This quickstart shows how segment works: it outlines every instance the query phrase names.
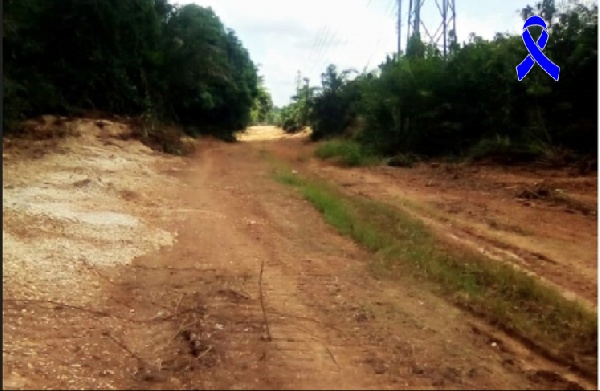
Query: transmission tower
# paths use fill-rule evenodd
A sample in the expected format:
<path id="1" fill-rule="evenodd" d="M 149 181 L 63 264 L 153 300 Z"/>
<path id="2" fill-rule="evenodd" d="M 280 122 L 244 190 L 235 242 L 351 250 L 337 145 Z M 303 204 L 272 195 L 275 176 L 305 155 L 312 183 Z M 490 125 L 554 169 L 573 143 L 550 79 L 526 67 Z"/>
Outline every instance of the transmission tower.
<path id="1" fill-rule="evenodd" d="M 446 57 L 452 36 L 456 37 L 456 0 L 409 0 L 407 31 L 407 45 L 414 33 L 422 39 L 425 43 L 433 45 L 440 49 Z M 422 17 L 428 11 L 436 16 L 425 22 Z M 402 0 L 398 0 L 400 7 Z"/>
<path id="2" fill-rule="evenodd" d="M 301 88 L 302 78 L 302 74 L 300 70 L 297 71 L 296 84 L 296 96 L 299 101 L 299 97 Z"/>

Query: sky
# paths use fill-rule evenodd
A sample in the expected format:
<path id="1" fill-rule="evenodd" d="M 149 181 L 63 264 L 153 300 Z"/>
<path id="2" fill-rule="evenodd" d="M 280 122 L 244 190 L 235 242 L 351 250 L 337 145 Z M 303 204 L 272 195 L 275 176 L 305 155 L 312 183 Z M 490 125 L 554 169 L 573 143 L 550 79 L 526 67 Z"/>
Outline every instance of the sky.
<path id="1" fill-rule="evenodd" d="M 304 77 L 308 77 L 311 85 L 320 84 L 320 75 L 328 64 L 333 63 L 341 69 L 354 68 L 361 71 L 366 67 L 372 69 L 385 60 L 387 54 L 393 54 L 397 47 L 397 0 L 189 0 L 179 4 L 193 3 L 213 9 L 225 26 L 233 29 L 249 52 L 252 59 L 259 67 L 259 72 L 264 78 L 266 87 L 270 91 L 275 105 L 282 106 L 290 103 L 290 98 L 295 94 L 298 72 Z M 519 34 L 523 24 L 518 11 L 529 3 L 533 4 L 534 0 L 455 0 L 457 34 L 459 42 L 468 41 L 469 34 L 473 32 L 485 38 L 492 38 L 497 31 Z M 435 31 L 442 21 L 435 0 L 424 0 L 421 17 L 429 31 Z M 409 0 L 403 0 L 402 49 L 406 47 L 406 28 Z"/>

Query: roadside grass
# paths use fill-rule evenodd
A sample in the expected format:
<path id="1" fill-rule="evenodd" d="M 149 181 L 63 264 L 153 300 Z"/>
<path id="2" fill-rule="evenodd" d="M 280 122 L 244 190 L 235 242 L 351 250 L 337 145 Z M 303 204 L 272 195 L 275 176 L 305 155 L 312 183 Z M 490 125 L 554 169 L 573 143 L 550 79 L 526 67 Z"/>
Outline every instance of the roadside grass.
<path id="1" fill-rule="evenodd" d="M 325 220 L 342 234 L 348 236 L 375 254 L 374 261 L 369 265 L 371 273 L 380 278 L 393 278 L 400 275 L 410 275 L 426 283 L 432 283 L 438 293 L 514 335 L 556 360 L 575 367 L 588 376 L 597 376 L 597 313 L 590 310 L 580 303 L 566 299 L 558 291 L 540 282 L 535 278 L 506 264 L 494 261 L 476 253 L 439 239 L 422 222 L 396 207 L 363 198 L 345 195 L 331 184 L 318 180 L 305 178 L 293 172 L 272 157 L 267 157 L 275 167 L 274 176 L 277 181 L 294 187 L 323 215 Z"/>
<path id="2" fill-rule="evenodd" d="M 340 139 L 333 139 L 320 144 L 315 151 L 315 156 L 323 160 L 333 160 L 338 163 L 345 166 L 363 166 L 376 164 L 380 162 L 381 158 L 372 153 L 359 143 L 350 140 Z"/>

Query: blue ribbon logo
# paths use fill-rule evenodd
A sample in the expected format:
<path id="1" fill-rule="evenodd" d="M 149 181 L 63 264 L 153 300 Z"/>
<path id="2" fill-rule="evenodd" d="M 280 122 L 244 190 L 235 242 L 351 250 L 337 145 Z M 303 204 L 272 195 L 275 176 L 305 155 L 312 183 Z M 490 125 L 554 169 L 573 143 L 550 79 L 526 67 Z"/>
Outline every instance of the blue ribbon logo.
<path id="1" fill-rule="evenodd" d="M 547 31 L 547 27 L 545 21 L 539 16 L 531 16 L 526 21 L 523 27 L 522 38 L 529 53 L 529 54 L 516 68 L 518 79 L 520 82 L 526 77 L 536 63 L 549 75 L 556 81 L 559 81 L 560 67 L 555 64 L 543 54 L 542 50 L 544 49 L 547 43 L 549 35 Z M 539 26 L 543 28 L 542 34 L 539 38 L 537 44 L 533 39 L 528 29 L 531 26 Z"/>

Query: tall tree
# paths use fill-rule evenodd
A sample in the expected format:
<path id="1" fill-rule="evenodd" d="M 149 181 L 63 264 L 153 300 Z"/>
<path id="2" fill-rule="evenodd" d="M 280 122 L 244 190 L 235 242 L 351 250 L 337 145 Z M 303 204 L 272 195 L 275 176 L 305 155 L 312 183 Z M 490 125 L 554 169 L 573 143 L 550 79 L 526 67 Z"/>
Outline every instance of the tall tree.
<path id="1" fill-rule="evenodd" d="M 247 51 L 232 30 L 226 28 L 212 10 L 195 5 L 175 6 L 164 0 L 7 0 L 4 4 L 4 22 L 5 72 L 3 76 L 6 107 L 4 125 L 9 126 L 21 118 L 49 113 L 77 114 L 84 110 L 94 110 L 116 114 L 139 115 L 145 113 L 167 120 L 172 120 L 226 137 L 247 125 L 251 109 L 258 92 L 257 71 Z"/>
<path id="2" fill-rule="evenodd" d="M 343 134 L 354 124 L 361 124 L 356 139 L 386 154 L 413 153 L 424 155 L 461 155 L 496 154 L 512 159 L 530 159 L 554 153 L 560 149 L 568 149 L 579 154 L 595 155 L 597 151 L 597 5 L 575 5 L 567 9 L 557 6 L 553 0 L 543 0 L 532 6 L 523 7 L 522 16 L 540 15 L 546 20 L 550 31 L 550 38 L 544 53 L 561 67 L 560 82 L 554 82 L 537 64 L 522 82 L 517 81 L 515 68 L 528 54 L 520 36 L 497 34 L 491 41 L 472 34 L 468 43 L 461 46 L 454 44 L 447 58 L 443 58 L 433 48 L 423 45 L 418 36 L 413 36 L 406 55 L 399 58 L 388 58 L 373 74 L 365 74 L 349 82 L 332 65 L 325 70 L 321 91 L 311 103 L 313 138 Z M 532 29 L 535 39 L 542 31 Z"/>

